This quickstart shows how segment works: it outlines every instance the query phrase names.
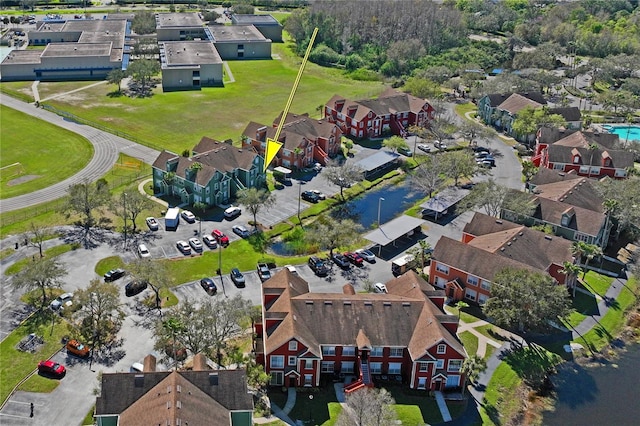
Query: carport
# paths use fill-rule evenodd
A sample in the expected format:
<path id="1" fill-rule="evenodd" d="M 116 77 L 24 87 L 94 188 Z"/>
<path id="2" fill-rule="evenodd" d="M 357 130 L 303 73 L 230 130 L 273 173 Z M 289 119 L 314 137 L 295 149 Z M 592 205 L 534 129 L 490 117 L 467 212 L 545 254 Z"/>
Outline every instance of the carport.
<path id="1" fill-rule="evenodd" d="M 405 215 L 401 216 L 383 224 L 373 231 L 370 232 L 363 237 L 375 244 L 378 244 L 380 248 L 379 253 L 382 247 L 392 243 L 395 245 L 396 240 L 404 236 L 410 236 L 415 232 L 420 230 L 421 226 L 426 222 L 425 220 Z"/>
<path id="2" fill-rule="evenodd" d="M 399 154 L 386 151 L 380 151 L 375 154 L 359 161 L 354 165 L 363 170 L 365 179 L 367 179 L 371 176 L 376 175 L 377 173 L 396 165 L 398 160 Z"/>
<path id="3" fill-rule="evenodd" d="M 462 189 L 455 187 L 449 187 L 442 191 L 432 198 L 419 206 L 429 212 L 433 212 L 434 219 L 437 221 L 439 217 L 447 213 L 448 209 L 456 205 L 460 201 L 466 197 L 471 192 L 468 190 Z"/>

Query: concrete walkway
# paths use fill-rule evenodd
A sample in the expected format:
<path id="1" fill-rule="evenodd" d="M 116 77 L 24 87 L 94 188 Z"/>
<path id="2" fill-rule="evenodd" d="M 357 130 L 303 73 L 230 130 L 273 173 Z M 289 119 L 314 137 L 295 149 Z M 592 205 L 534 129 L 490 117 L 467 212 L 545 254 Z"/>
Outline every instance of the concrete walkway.
<path id="1" fill-rule="evenodd" d="M 153 182 L 153 179 L 145 179 L 147 180 L 143 180 L 138 186 L 138 189 L 140 193 L 144 195 L 149 199 L 157 203 L 162 205 L 166 208 L 170 207 L 169 206 L 168 202 L 165 201 L 152 195 L 149 195 L 145 192 L 144 187 L 147 183 Z"/>
<path id="2" fill-rule="evenodd" d="M 437 404 L 439 408 L 444 421 L 445 422 L 450 422 L 452 419 L 444 398 L 443 394 L 439 391 L 435 391 L 435 399 Z"/>
<path id="3" fill-rule="evenodd" d="M 485 358 L 487 345 L 491 345 L 495 348 L 499 348 L 501 344 L 491 339 L 474 329 L 488 324 L 490 324 L 486 321 L 480 320 L 472 323 L 465 323 L 461 321 L 456 334 L 459 335 L 464 332 L 468 332 L 475 336 L 478 340 L 478 346 L 476 354 L 477 355 L 482 358 Z"/>

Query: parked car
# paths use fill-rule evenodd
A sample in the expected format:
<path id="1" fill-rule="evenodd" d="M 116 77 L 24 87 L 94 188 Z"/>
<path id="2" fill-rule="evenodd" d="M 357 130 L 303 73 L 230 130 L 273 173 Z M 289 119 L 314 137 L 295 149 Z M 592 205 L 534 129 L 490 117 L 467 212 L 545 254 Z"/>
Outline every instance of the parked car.
<path id="1" fill-rule="evenodd" d="M 312 192 L 317 196 L 319 200 L 324 200 L 326 199 L 326 195 L 322 192 L 318 190 L 310 190 L 310 192 Z"/>
<path id="2" fill-rule="evenodd" d="M 203 238 L 203 242 L 209 247 L 213 249 L 217 248 L 218 243 L 217 242 L 217 241 L 213 236 L 209 235 L 204 235 Z"/>
<path id="3" fill-rule="evenodd" d="M 122 277 L 126 274 L 125 270 L 121 268 L 116 268 L 118 269 L 112 269 L 105 273 L 103 277 L 105 282 L 111 282 L 117 280 Z"/>
<path id="4" fill-rule="evenodd" d="M 176 246 L 180 252 L 181 251 L 183 254 L 188 255 L 186 254 L 191 254 L 191 249 L 190 245 L 186 242 L 182 240 L 178 240 L 180 241 L 177 241 Z"/>
<path id="5" fill-rule="evenodd" d="M 224 217 L 228 219 L 229 220 L 231 220 L 241 215 L 241 211 L 242 212 L 240 208 L 236 206 L 231 206 L 224 211 Z"/>
<path id="6" fill-rule="evenodd" d="M 462 185 L 461 186 L 462 189 L 473 189 L 473 188 L 475 185 L 476 184 L 472 182 L 468 182 Z"/>
<path id="7" fill-rule="evenodd" d="M 238 268 L 232 268 L 230 275 L 232 282 L 237 286 L 235 287 L 244 288 L 246 283 L 245 279 L 243 275 L 239 270 Z"/>
<path id="8" fill-rule="evenodd" d="M 125 285 L 125 294 L 128 298 L 136 295 L 144 291 L 148 286 L 148 282 L 140 280 L 133 280 Z"/>
<path id="9" fill-rule="evenodd" d="M 359 267 L 363 265 L 364 261 L 362 257 L 358 254 L 353 252 L 344 252 L 343 254 L 350 262 Z"/>
<path id="10" fill-rule="evenodd" d="M 181 213 L 182 218 L 187 222 L 190 223 L 195 223 L 196 219 L 195 215 L 190 211 L 186 210 L 183 210 Z"/>
<path id="11" fill-rule="evenodd" d="M 431 147 L 426 144 L 419 144 L 418 143 L 417 148 L 426 153 L 430 153 L 431 151 Z"/>
<path id="12" fill-rule="evenodd" d="M 217 292 L 217 287 L 211 278 L 201 278 L 200 283 L 201 287 L 209 294 L 214 296 Z"/>
<path id="13" fill-rule="evenodd" d="M 413 156 L 413 152 L 407 147 L 400 147 L 397 149 L 398 153 L 399 153 L 408 157 L 412 157 Z"/>
<path id="14" fill-rule="evenodd" d="M 315 256 L 311 256 L 308 260 L 309 267 L 313 270 L 316 275 L 321 276 L 325 276 L 328 274 L 329 270 L 324 260 L 321 259 Z"/>
<path id="15" fill-rule="evenodd" d="M 322 165 L 320 163 L 316 162 L 316 164 L 315 162 L 313 168 L 316 172 L 320 172 L 322 169 Z"/>
<path id="16" fill-rule="evenodd" d="M 73 339 L 67 342 L 66 347 L 67 353 L 83 358 L 89 357 L 90 352 L 89 348 L 77 340 Z"/>
<path id="17" fill-rule="evenodd" d="M 257 271 L 260 278 L 262 282 L 263 282 L 271 278 L 271 275 L 269 267 L 266 263 L 258 263 L 257 267 Z"/>
<path id="18" fill-rule="evenodd" d="M 492 156 L 487 156 L 480 159 L 475 160 L 479 166 L 486 167 L 490 168 L 495 166 L 495 158 Z"/>
<path id="19" fill-rule="evenodd" d="M 143 258 L 147 258 L 151 257 L 151 254 L 149 250 L 145 244 L 140 244 L 138 247 L 138 252 L 140 257 Z"/>
<path id="20" fill-rule="evenodd" d="M 484 158 L 491 155 L 490 154 L 488 151 L 479 151 L 474 154 L 474 155 L 476 159 L 480 159 Z"/>
<path id="21" fill-rule="evenodd" d="M 319 197 L 314 192 L 310 191 L 304 191 L 303 193 L 302 191 L 301 198 L 304 200 L 309 202 L 316 203 L 319 201 Z"/>
<path id="22" fill-rule="evenodd" d="M 375 256 L 370 250 L 366 249 L 359 249 L 354 252 L 357 253 L 361 257 L 368 262 L 373 263 L 377 262 L 376 261 L 376 257 Z"/>
<path id="23" fill-rule="evenodd" d="M 347 269 L 350 267 L 350 263 L 348 259 L 343 255 L 339 253 L 333 253 L 331 257 L 332 262 L 343 269 Z"/>
<path id="24" fill-rule="evenodd" d="M 218 244 L 225 246 L 229 244 L 229 240 L 227 236 L 221 231 L 215 228 L 212 232 L 212 236 L 217 240 Z"/>
<path id="25" fill-rule="evenodd" d="M 64 293 L 51 302 L 50 307 L 51 309 L 55 311 L 63 309 L 72 305 L 73 304 L 72 300 L 74 295 L 72 294 L 74 293 Z"/>
<path id="26" fill-rule="evenodd" d="M 153 217 L 147 217 L 146 220 L 145 219 L 147 225 L 151 231 L 157 231 L 159 228 L 159 224 L 157 220 Z"/>
<path id="27" fill-rule="evenodd" d="M 242 238 L 246 238 L 250 236 L 250 232 L 249 231 L 245 226 L 241 225 L 234 225 L 232 228 L 233 232 L 238 235 Z"/>
<path id="28" fill-rule="evenodd" d="M 483 151 L 490 152 L 488 148 L 481 146 L 473 146 L 471 149 L 475 152 L 481 152 Z"/>
<path id="29" fill-rule="evenodd" d="M 379 283 L 375 283 L 373 287 L 375 293 L 386 293 L 388 292 L 385 284 L 378 282 Z"/>
<path id="30" fill-rule="evenodd" d="M 284 268 L 288 269 L 290 273 L 294 275 L 298 275 L 298 272 L 294 265 L 285 265 Z"/>
<path id="31" fill-rule="evenodd" d="M 188 240 L 188 242 L 192 249 L 196 251 L 201 251 L 203 250 L 203 246 L 201 242 L 198 238 L 193 237 Z"/>
<path id="32" fill-rule="evenodd" d="M 38 368 L 38 372 L 47 375 L 55 376 L 61 378 L 66 374 L 66 368 L 62 365 L 51 360 L 44 360 L 39 362 L 37 368 Z"/>
<path id="33" fill-rule="evenodd" d="M 435 141 L 434 142 L 434 146 L 440 150 L 446 150 L 447 148 L 447 147 L 446 143 L 441 142 L 437 140 Z"/>

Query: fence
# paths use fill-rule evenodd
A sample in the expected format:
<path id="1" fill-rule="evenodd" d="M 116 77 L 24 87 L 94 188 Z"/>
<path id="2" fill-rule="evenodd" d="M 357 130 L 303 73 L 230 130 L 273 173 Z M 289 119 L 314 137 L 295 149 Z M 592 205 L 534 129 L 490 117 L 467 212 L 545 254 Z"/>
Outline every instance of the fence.
<path id="1" fill-rule="evenodd" d="M 40 106 L 42 108 L 74 122 L 92 127 L 97 129 L 123 138 L 136 143 L 161 151 L 164 149 L 164 148 L 127 133 L 105 126 L 105 125 L 88 120 L 71 113 L 58 109 L 50 105 L 41 103 Z"/>

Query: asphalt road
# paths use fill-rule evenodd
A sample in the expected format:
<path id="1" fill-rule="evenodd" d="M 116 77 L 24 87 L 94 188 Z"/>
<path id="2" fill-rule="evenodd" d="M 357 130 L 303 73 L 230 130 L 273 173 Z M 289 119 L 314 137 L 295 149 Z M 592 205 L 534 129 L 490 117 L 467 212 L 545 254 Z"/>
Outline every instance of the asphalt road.
<path id="1" fill-rule="evenodd" d="M 6 212 L 35 205 L 60 198 L 64 196 L 69 186 L 79 183 L 95 181 L 106 174 L 116 162 L 120 152 L 136 158 L 150 164 L 158 157 L 159 151 L 137 144 L 125 139 L 103 131 L 65 119 L 51 112 L 8 96 L 0 94 L 0 103 L 6 106 L 43 120 L 76 133 L 84 137 L 93 145 L 95 152 L 88 165 L 72 177 L 46 188 L 41 189 L 28 194 L 0 200 L 0 212 Z M 64 159 L 55 159 L 60 162 Z"/>

